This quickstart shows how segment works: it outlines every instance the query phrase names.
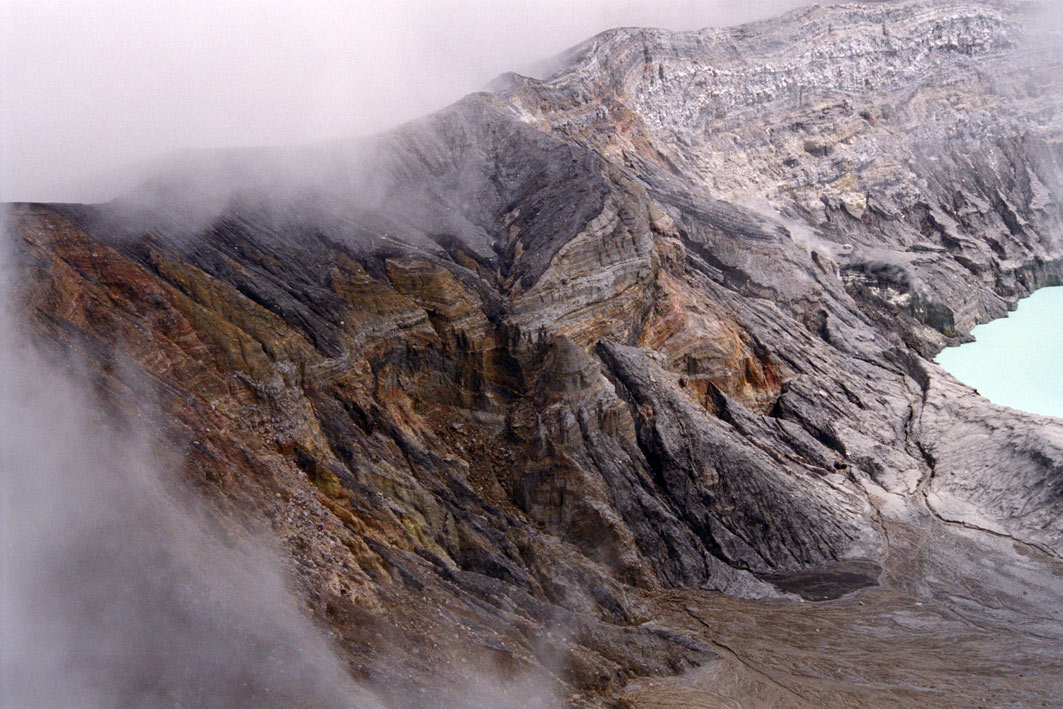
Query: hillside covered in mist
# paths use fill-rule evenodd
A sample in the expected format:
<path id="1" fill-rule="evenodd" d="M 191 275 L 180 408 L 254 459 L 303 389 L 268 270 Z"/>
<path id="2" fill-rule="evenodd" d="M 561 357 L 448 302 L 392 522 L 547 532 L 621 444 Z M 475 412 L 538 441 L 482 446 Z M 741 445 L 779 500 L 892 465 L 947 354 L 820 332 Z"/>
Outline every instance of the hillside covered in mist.
<path id="1" fill-rule="evenodd" d="M 23 515 L 4 531 L 10 545 L 34 542 L 54 563 L 41 571 L 19 556 L 15 613 L 56 613 L 58 632 L 47 663 L 20 661 L 14 681 L 26 703 L 81 693 L 79 684 L 40 689 L 41 668 L 110 672 L 103 702 L 169 706 L 176 702 L 271 705 L 498 706 L 997 706 L 1059 701 L 1063 678 L 1063 422 L 996 407 L 934 365 L 931 357 L 1039 287 L 1063 283 L 1063 74 L 1049 23 L 1034 4 L 1004 0 L 814 6 L 758 23 L 699 32 L 611 29 L 564 53 L 544 80 L 509 74 L 446 109 L 375 137 L 296 148 L 217 151 L 187 156 L 113 203 L 11 205 L 13 318 L 43 362 L 4 354 L 23 381 L 82 381 L 90 405 L 42 396 L 48 415 L 19 414 L 24 390 L 3 391 L 18 469 L 38 484 L 8 487 L 5 504 Z M 47 433 L 55 413 L 81 407 L 87 420 Z M 84 648 L 106 637 L 115 649 L 84 661 Z M 160 626 L 181 642 L 144 643 Z M 89 609 L 110 622 L 80 623 Z"/>

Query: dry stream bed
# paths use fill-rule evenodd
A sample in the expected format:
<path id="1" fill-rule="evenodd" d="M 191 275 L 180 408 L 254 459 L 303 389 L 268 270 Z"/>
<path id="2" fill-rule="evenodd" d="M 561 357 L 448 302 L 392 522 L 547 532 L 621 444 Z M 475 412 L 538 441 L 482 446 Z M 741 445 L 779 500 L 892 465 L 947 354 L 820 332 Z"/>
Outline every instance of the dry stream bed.
<path id="1" fill-rule="evenodd" d="M 691 632 L 715 649 L 719 658 L 679 676 L 632 682 L 624 692 L 621 707 L 949 707 L 1060 706 L 1063 691 L 1063 563 L 1023 544 L 972 530 L 954 529 L 926 515 L 903 522 L 885 520 L 891 548 L 878 584 L 865 586 L 830 600 L 746 600 L 700 591 L 675 591 L 657 600 L 662 610 L 659 625 Z M 807 572 L 801 578 L 806 595 L 818 593 L 847 579 L 858 586 L 870 565 L 857 563 L 850 569 L 832 568 L 818 581 Z"/>

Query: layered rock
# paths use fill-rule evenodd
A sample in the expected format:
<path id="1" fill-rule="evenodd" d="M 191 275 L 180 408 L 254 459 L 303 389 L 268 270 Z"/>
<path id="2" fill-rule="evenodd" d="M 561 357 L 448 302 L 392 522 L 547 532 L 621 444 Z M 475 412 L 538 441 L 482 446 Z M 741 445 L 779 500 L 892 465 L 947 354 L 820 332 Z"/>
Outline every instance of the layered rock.
<path id="1" fill-rule="evenodd" d="M 1058 62 L 1027 39 L 1024 3 L 951 1 L 810 8 L 754 26 L 689 33 L 615 29 L 573 49 L 543 81 L 511 75 L 496 88 L 376 139 L 290 151 L 234 151 L 174 170 L 107 206 L 21 205 L 14 211 L 24 272 L 20 292 L 42 340 L 62 344 L 98 370 L 102 400 L 125 415 L 159 409 L 169 443 L 185 453 L 185 474 L 237 520 L 267 522 L 293 558 L 307 599 L 338 635 L 355 672 L 400 704 L 419 688 L 442 685 L 461 703 L 454 663 L 473 663 L 511 677 L 545 672 L 575 704 L 603 702 L 635 675 L 676 673 L 721 651 L 681 628 L 654 625 L 668 589 L 718 590 L 742 598 L 813 596 L 802 579 L 840 571 L 830 597 L 881 580 L 916 597 L 938 593 L 892 551 L 910 530 L 975 528 L 1057 558 L 1061 424 L 994 407 L 944 375 L 927 357 L 1063 272 L 1059 195 L 1063 187 Z"/>

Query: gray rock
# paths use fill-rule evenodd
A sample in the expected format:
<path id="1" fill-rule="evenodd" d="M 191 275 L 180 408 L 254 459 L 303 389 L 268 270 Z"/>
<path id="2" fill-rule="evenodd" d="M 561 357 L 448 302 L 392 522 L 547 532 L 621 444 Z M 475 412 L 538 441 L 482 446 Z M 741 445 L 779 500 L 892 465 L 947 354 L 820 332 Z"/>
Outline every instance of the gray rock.
<path id="1" fill-rule="evenodd" d="M 353 637 L 363 614 L 389 615 L 409 647 L 429 647 L 418 627 L 448 632 L 519 665 L 544 667 L 542 636 L 562 624 L 581 629 L 549 646 L 572 655 L 568 685 L 612 697 L 630 675 L 677 671 L 712 654 L 688 634 L 646 627 L 675 589 L 706 589 L 749 598 L 833 597 L 880 581 L 910 599 L 929 598 L 1015 629 L 1063 593 L 1049 569 L 1062 550 L 1063 423 L 994 407 L 935 367 L 928 359 L 1036 288 L 1063 279 L 1063 130 L 1059 62 L 1030 38 L 1024 2 L 950 0 L 811 7 L 759 24 L 689 33 L 628 29 L 605 32 L 557 59 L 557 71 L 542 81 L 513 75 L 447 109 L 377 138 L 292 151 L 231 152 L 175 168 L 125 199 L 102 206 L 24 206 L 16 217 L 35 274 L 38 327 L 51 338 L 126 342 L 145 371 L 165 383 L 177 430 L 193 436 L 201 399 L 225 407 L 233 422 L 216 441 L 213 458 L 191 458 L 192 476 L 240 481 L 262 466 L 275 472 L 252 492 L 221 485 L 216 497 L 262 512 L 266 493 L 298 491 L 345 542 L 330 542 L 302 521 L 280 521 L 294 558 L 308 561 L 303 584 L 329 608 L 328 623 Z M 118 264 L 110 297 L 78 301 L 117 318 L 70 312 L 55 295 L 112 283 L 57 268 L 82 242 L 105 246 Z M 379 685 L 424 686 L 440 680 L 441 655 L 379 667 L 352 640 L 348 656 Z M 1046 556 L 995 578 L 977 563 L 979 552 L 1017 564 L 1002 540 Z M 940 581 L 953 576 L 999 590 L 956 600 Z M 1037 578 L 1038 602 L 1016 601 L 1013 577 Z M 198 377 L 174 378 L 168 366 L 187 354 Z M 355 601 L 328 591 L 357 577 L 364 585 Z M 55 223 L 68 241 L 47 236 Z"/>

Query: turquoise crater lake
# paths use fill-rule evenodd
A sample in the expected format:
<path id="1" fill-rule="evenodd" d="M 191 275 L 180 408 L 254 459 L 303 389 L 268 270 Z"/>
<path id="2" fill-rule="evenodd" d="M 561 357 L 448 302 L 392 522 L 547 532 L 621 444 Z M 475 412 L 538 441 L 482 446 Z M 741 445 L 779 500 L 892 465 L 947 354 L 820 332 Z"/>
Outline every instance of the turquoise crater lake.
<path id="1" fill-rule="evenodd" d="M 1063 418 L 1063 287 L 1042 288 L 1020 302 L 1016 310 L 1007 317 L 977 326 L 971 331 L 976 341 L 946 349 L 935 359 L 941 366 L 961 381 L 976 389 L 984 396 L 995 403 L 1024 411 Z"/>

